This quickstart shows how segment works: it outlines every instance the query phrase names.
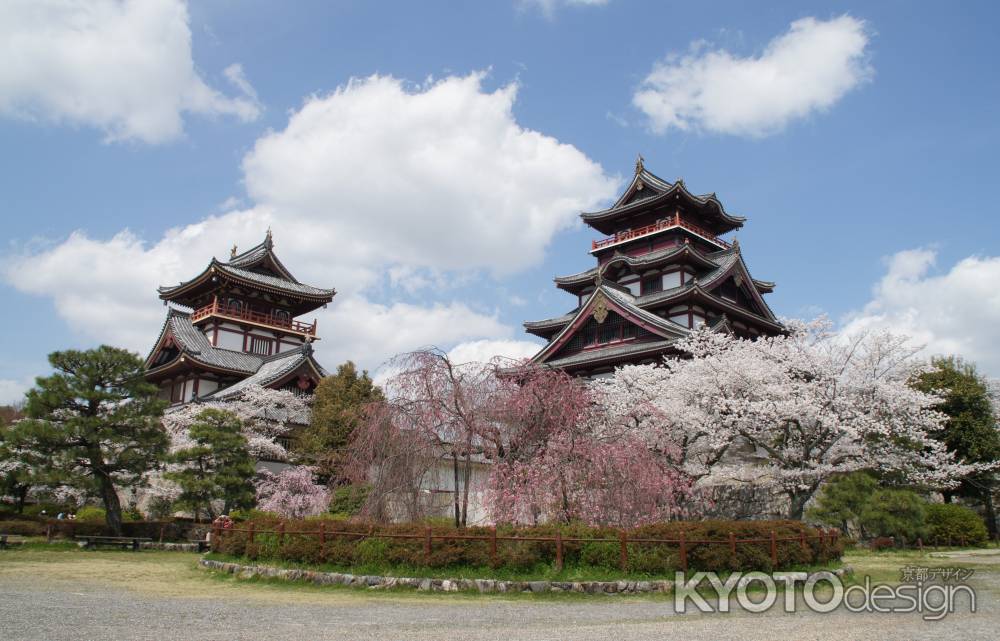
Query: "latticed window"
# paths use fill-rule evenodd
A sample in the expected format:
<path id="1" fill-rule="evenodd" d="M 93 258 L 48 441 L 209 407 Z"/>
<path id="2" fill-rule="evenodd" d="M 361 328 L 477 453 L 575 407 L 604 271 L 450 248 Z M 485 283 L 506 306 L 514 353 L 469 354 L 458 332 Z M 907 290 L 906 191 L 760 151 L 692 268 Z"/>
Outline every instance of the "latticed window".
<path id="1" fill-rule="evenodd" d="M 248 352 L 261 355 L 270 355 L 272 342 L 269 339 L 255 336 L 249 336 Z"/>
<path id="2" fill-rule="evenodd" d="M 598 323 L 594 318 L 590 318 L 576 333 L 566 345 L 565 350 L 571 352 L 580 350 L 586 347 L 611 343 L 641 337 L 645 338 L 652 335 L 647 331 L 642 330 L 615 312 L 609 312 L 603 323 Z"/>

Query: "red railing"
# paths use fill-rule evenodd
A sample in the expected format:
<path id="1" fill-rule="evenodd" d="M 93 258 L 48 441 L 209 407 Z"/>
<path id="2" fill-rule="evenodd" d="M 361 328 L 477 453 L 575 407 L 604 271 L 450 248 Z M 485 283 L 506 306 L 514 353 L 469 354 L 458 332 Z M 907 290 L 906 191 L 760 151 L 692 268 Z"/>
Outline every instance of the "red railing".
<path id="1" fill-rule="evenodd" d="M 312 336 L 316 336 L 317 320 L 310 324 L 304 323 L 290 318 L 281 318 L 272 313 L 259 312 L 235 305 L 227 305 L 216 300 L 210 304 L 195 310 L 191 316 L 191 321 L 195 322 L 208 316 L 213 315 L 251 322 L 252 323 L 284 329 Z"/>
<path id="2" fill-rule="evenodd" d="M 688 552 L 695 546 L 722 546 L 729 549 L 730 554 L 736 555 L 738 545 L 767 546 L 772 568 L 777 568 L 779 559 L 778 552 L 779 544 L 792 544 L 800 546 L 805 551 L 809 549 L 808 541 L 817 540 L 820 548 L 829 545 L 836 547 L 839 536 L 839 530 L 817 529 L 817 534 L 806 534 L 803 530 L 797 535 L 779 537 L 773 529 L 767 538 L 736 538 L 732 532 L 727 539 L 688 539 L 682 530 L 676 539 L 629 537 L 625 530 L 620 530 L 615 538 L 585 538 L 565 537 L 557 530 L 554 536 L 510 536 L 498 535 L 495 526 L 485 535 L 462 534 L 460 530 L 452 534 L 434 533 L 429 526 L 420 534 L 412 533 L 376 532 L 373 527 L 365 531 L 347 531 L 327 528 L 321 520 L 316 530 L 288 530 L 284 521 L 280 521 L 276 529 L 256 530 L 253 521 L 245 528 L 212 524 L 211 551 L 219 551 L 222 537 L 238 532 L 245 533 L 248 541 L 252 543 L 256 535 L 276 535 L 278 546 L 283 545 L 286 536 L 315 537 L 321 546 L 326 544 L 328 538 L 343 537 L 365 539 L 400 539 L 422 542 L 426 563 L 430 564 L 433 541 L 466 540 L 488 542 L 491 561 L 495 566 L 498 560 L 498 543 L 542 542 L 555 544 L 555 566 L 561 570 L 565 543 L 617 543 L 619 547 L 619 565 L 624 572 L 629 566 L 629 544 L 651 544 L 677 547 L 680 569 L 686 574 L 688 570 Z"/>
<path id="3" fill-rule="evenodd" d="M 653 224 L 619 233 L 605 239 L 592 241 L 592 251 L 668 229 L 673 228 L 681 228 L 686 229 L 724 248 L 729 248 L 730 244 L 706 229 L 682 219 L 678 213 L 673 216 Z"/>

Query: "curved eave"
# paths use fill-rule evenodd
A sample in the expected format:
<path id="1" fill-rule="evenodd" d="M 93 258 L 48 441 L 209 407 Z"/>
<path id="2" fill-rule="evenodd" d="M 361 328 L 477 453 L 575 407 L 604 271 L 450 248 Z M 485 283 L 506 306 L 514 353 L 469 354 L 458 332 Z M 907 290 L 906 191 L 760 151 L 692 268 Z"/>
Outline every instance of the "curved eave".
<path id="1" fill-rule="evenodd" d="M 707 268 L 719 267 L 717 262 L 691 244 L 686 244 L 638 256 L 630 256 L 623 254 L 617 254 L 604 264 L 604 270 L 616 264 L 624 263 L 631 268 L 654 267 L 665 263 L 682 262 L 674 259 L 680 258 L 687 263 Z M 599 268 L 595 267 L 583 272 L 568 276 L 554 278 L 555 285 L 560 288 L 573 293 L 582 286 L 592 284 Z"/>
<path id="2" fill-rule="evenodd" d="M 571 322 L 575 316 L 575 312 L 558 317 L 536 321 L 527 321 L 522 324 L 526 332 L 547 339 Z"/>
<path id="3" fill-rule="evenodd" d="M 773 292 L 774 288 L 776 287 L 776 283 L 771 281 L 766 281 L 755 279 L 751 279 L 756 289 L 761 293 L 769 293 Z"/>
<path id="4" fill-rule="evenodd" d="M 159 296 L 162 300 L 173 300 L 196 290 L 216 275 L 243 286 L 283 296 L 287 298 L 323 304 L 331 302 L 336 293 L 336 289 L 324 290 L 319 290 L 315 293 L 300 292 L 272 286 L 253 280 L 245 278 L 226 269 L 226 265 L 213 258 L 210 264 L 201 274 L 190 280 L 175 286 L 158 288 Z"/>
<path id="5" fill-rule="evenodd" d="M 272 241 L 265 239 L 266 240 L 250 249 L 231 257 L 227 264 L 237 267 L 245 268 L 252 267 L 267 263 L 273 269 L 289 280 L 298 284 L 301 284 L 284 265 L 273 251 Z"/>
<path id="6" fill-rule="evenodd" d="M 683 196 L 689 203 L 703 208 L 707 207 L 713 209 L 718 221 L 731 230 L 741 227 L 746 221 L 745 217 L 731 215 L 726 212 L 721 202 L 714 193 L 701 196 L 696 195 L 688 191 L 683 181 L 679 180 L 663 192 L 653 197 L 643 199 L 626 204 L 617 204 L 607 209 L 594 212 L 581 212 L 581 218 L 585 223 L 593 225 L 611 221 L 621 216 L 634 213 L 647 208 L 663 204 L 677 195 Z M 626 200 L 634 191 L 638 178 L 637 176 L 627 192 L 619 202 Z"/>
<path id="7" fill-rule="evenodd" d="M 677 350 L 674 346 L 678 339 L 666 339 L 659 341 L 654 341 L 629 345 L 630 349 L 623 350 L 618 347 L 593 349 L 587 352 L 582 352 L 566 357 L 539 364 L 549 367 L 572 370 L 597 366 L 604 366 L 645 356 L 663 354 Z"/>

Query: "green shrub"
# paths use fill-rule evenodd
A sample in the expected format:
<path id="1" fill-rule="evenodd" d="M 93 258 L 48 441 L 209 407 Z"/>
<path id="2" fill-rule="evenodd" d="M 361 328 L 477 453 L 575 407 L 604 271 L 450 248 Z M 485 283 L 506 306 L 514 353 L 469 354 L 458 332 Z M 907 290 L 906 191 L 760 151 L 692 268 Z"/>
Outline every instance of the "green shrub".
<path id="1" fill-rule="evenodd" d="M 65 505 L 50 503 L 38 503 L 24 506 L 23 514 L 27 516 L 42 516 L 41 512 L 45 512 L 44 518 L 54 518 L 61 512 L 67 513 L 69 511 Z"/>
<path id="2" fill-rule="evenodd" d="M 881 489 L 873 493 L 861 513 L 860 522 L 865 531 L 872 537 L 894 537 L 897 541 L 912 542 L 924 535 L 925 510 L 926 502 L 913 491 L 901 489 Z"/>
<path id="3" fill-rule="evenodd" d="M 967 545 L 982 545 L 987 541 L 988 535 L 985 523 L 975 511 L 967 507 L 956 504 L 931 504 L 926 507 L 927 538 L 930 542 L 947 544 L 951 543 Z"/>
<path id="4" fill-rule="evenodd" d="M 858 523 L 864 507 L 878 488 L 878 481 L 874 475 L 867 471 L 859 471 L 838 476 L 825 483 L 817 497 L 815 506 L 808 509 L 806 515 L 808 520 L 839 528 L 845 534 L 849 533 L 854 525 Z"/>
<path id="5" fill-rule="evenodd" d="M 563 540 L 563 565 L 617 571 L 620 564 L 620 531 L 610 528 L 549 524 L 533 527 L 499 526 L 496 556 L 490 555 L 490 528 L 471 527 L 460 530 L 445 526 L 429 526 L 423 523 L 370 525 L 330 519 L 286 521 L 284 538 L 277 536 L 280 520 L 268 514 L 224 532 L 214 548 L 222 553 L 265 561 L 278 560 L 386 569 L 416 567 L 449 568 L 493 568 L 522 571 L 553 566 L 556 558 L 556 542 L 548 540 L 505 541 L 501 537 L 548 538 L 559 532 Z M 689 571 L 765 570 L 826 563 L 839 557 L 842 545 L 799 521 L 706 521 L 662 523 L 638 528 L 627 533 L 628 568 L 631 573 L 665 575 L 680 567 L 678 540 L 684 532 Z M 772 564 L 770 550 L 771 531 L 776 537 L 777 564 Z M 434 536 L 429 556 L 424 545 L 428 526 Z M 730 534 L 738 541 L 735 554 L 729 544 Z M 251 543 L 247 530 L 252 523 L 255 537 Z M 666 540 L 670 543 L 647 542 L 635 539 Z M 319 531 L 324 531 L 324 543 L 320 543 Z M 484 538 L 448 538 L 453 536 Z"/>
<path id="6" fill-rule="evenodd" d="M 348 485 L 340 486 L 334 489 L 330 504 L 329 511 L 332 515 L 342 519 L 347 519 L 356 516 L 364 506 L 370 492 L 370 486 L 366 484 L 361 484 L 357 485 Z"/>
<path id="7" fill-rule="evenodd" d="M 87 523 L 106 522 L 106 513 L 103 508 L 95 506 L 84 506 L 77 511 L 75 520 Z"/>
<path id="8" fill-rule="evenodd" d="M 619 544 L 607 542 L 592 542 L 584 544 L 580 554 L 580 562 L 584 565 L 591 566 L 596 568 L 613 569 L 619 568 L 620 564 L 620 548 Z"/>
<path id="9" fill-rule="evenodd" d="M 46 534 L 46 525 L 37 521 L 25 520 L 6 520 L 0 523 L 0 533 L 25 536 L 41 536 Z"/>

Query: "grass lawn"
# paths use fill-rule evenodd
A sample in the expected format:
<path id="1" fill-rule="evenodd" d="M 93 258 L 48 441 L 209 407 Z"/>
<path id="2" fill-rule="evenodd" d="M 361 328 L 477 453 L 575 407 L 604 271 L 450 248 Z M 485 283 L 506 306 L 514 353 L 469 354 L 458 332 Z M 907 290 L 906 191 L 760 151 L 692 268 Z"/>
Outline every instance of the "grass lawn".
<path id="1" fill-rule="evenodd" d="M 228 574 L 204 571 L 197 567 L 198 555 L 191 553 L 151 551 L 84 551 L 72 543 L 49 545 L 38 543 L 0 552 L 0 586 L 6 577 L 31 577 L 32 581 L 53 585 L 75 586 L 90 584 L 104 588 L 112 587 L 154 596 L 202 599 L 236 598 L 272 603 L 319 603 L 363 601 L 373 599 L 476 599 L 487 598 L 518 599 L 591 599 L 596 597 L 571 593 L 534 595 L 508 594 L 499 595 L 451 594 L 410 590 L 372 591 L 340 586 L 318 586 L 302 582 L 260 579 L 240 580 Z M 970 567 L 980 571 L 1000 573 L 1000 550 L 993 548 L 994 555 L 976 557 L 972 562 L 967 555 L 960 559 L 938 556 L 928 550 L 922 555 L 915 551 L 847 552 L 843 563 L 853 568 L 855 582 L 869 574 L 874 582 L 899 583 L 903 566 L 918 565 L 930 567 Z M 635 595 L 628 599 L 661 599 L 672 597 L 661 595 Z"/>

